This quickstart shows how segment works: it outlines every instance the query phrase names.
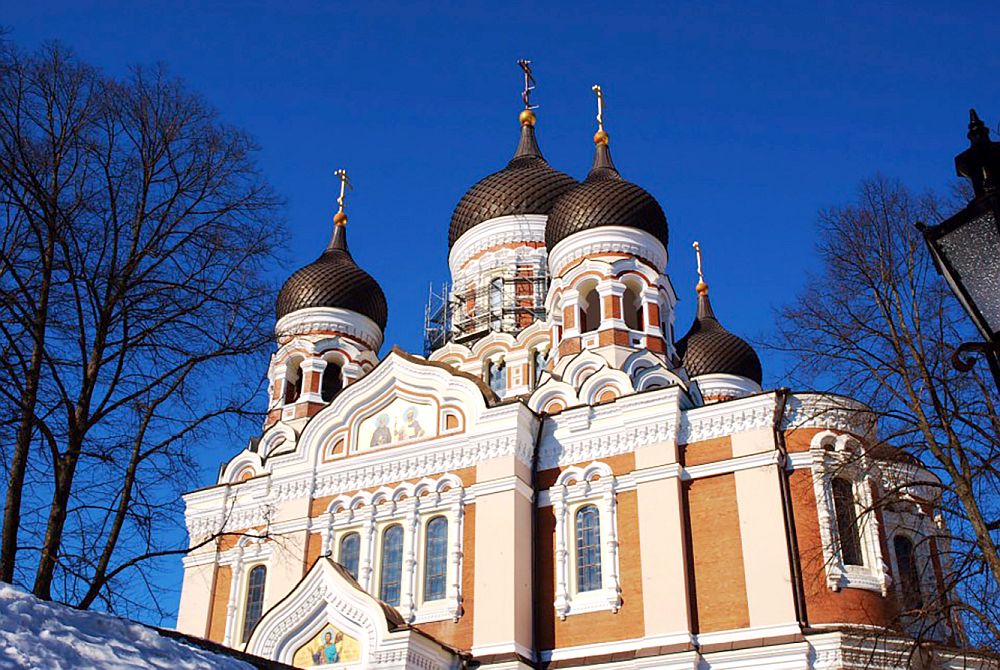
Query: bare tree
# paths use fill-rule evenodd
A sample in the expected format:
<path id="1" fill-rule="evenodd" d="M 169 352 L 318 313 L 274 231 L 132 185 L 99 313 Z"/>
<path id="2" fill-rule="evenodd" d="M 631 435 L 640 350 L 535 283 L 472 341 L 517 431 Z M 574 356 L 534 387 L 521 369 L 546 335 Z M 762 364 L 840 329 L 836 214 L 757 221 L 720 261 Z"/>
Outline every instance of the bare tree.
<path id="1" fill-rule="evenodd" d="M 957 344 L 972 337 L 971 326 L 938 274 L 914 224 L 918 221 L 937 222 L 953 207 L 949 199 L 927 194 L 918 195 L 883 177 L 862 182 L 855 203 L 821 212 L 819 220 L 819 270 L 811 278 L 795 303 L 781 312 L 774 348 L 791 355 L 793 380 L 860 400 L 869 406 L 878 425 L 877 442 L 868 449 L 881 461 L 883 489 L 875 504 L 880 514 L 918 504 L 938 518 L 941 536 L 927 539 L 942 559 L 940 575 L 947 585 L 943 595 L 907 593 L 906 575 L 894 575 L 903 588 L 901 623 L 913 635 L 933 638 L 943 622 L 974 645 L 1000 651 L 1000 551 L 996 539 L 1000 524 L 1000 423 L 997 413 L 997 390 L 983 370 L 962 374 L 951 367 L 949 357 Z"/>
<path id="2" fill-rule="evenodd" d="M 255 164 L 255 143 L 243 132 L 222 123 L 206 102 L 160 70 L 135 69 L 118 80 L 82 63 L 58 45 L 27 54 L 5 43 L 0 54 L 0 199 L 3 215 L 0 237 L 0 405 L 6 413 L 0 425 L 7 487 L 0 562 L 0 580 L 29 584 L 39 598 L 56 597 L 86 609 L 99 600 L 105 607 L 121 609 L 146 600 L 148 568 L 156 559 L 182 550 L 183 534 L 168 531 L 183 518 L 178 494 L 192 483 L 196 468 L 195 450 L 221 428 L 248 417 L 270 336 L 273 287 L 268 280 L 277 241 L 282 238 L 276 198 Z"/>

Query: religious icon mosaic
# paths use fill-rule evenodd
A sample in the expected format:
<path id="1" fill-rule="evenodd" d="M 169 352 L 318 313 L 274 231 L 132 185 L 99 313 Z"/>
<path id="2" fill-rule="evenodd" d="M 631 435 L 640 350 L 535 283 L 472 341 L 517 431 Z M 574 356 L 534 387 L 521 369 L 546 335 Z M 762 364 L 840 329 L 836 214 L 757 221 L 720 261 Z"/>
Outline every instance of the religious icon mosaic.
<path id="1" fill-rule="evenodd" d="M 334 626 L 327 624 L 311 640 L 297 650 L 293 657 L 293 665 L 300 668 L 319 667 L 338 664 L 354 663 L 361 659 L 359 642 L 354 638 L 345 634 Z"/>

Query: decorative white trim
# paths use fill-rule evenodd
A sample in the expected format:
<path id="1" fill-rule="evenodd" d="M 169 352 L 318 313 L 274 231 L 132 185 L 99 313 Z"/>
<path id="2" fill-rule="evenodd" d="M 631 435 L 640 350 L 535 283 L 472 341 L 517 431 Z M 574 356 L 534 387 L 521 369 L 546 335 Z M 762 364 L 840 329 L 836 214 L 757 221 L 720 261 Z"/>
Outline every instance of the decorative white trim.
<path id="1" fill-rule="evenodd" d="M 381 328 L 370 318 L 354 311 L 340 308 L 324 307 L 316 307 L 297 310 L 279 319 L 275 326 L 275 335 L 280 338 L 318 332 L 336 331 L 355 337 L 377 351 L 383 342 L 383 334 Z"/>
<path id="2" fill-rule="evenodd" d="M 503 216 L 481 222 L 461 235 L 451 248 L 448 261 L 451 274 L 454 278 L 461 274 L 464 266 L 470 258 L 486 250 L 503 245 L 525 242 L 544 242 L 545 228 L 548 216 L 529 214 Z M 542 258 L 545 254 L 545 247 L 539 247 Z"/>
<path id="3" fill-rule="evenodd" d="M 602 226 L 598 228 L 577 232 L 562 240 L 550 251 L 548 261 L 550 274 L 554 276 L 562 270 L 572 261 L 593 254 L 604 252 L 629 254 L 643 259 L 653 265 L 655 270 L 662 272 L 667 266 L 668 254 L 662 243 L 649 233 L 635 228 L 620 226 Z"/>
<path id="4" fill-rule="evenodd" d="M 381 534 L 385 527 L 398 522 L 404 528 L 403 567 L 399 612 L 408 623 L 417 623 L 450 619 L 457 621 L 462 614 L 461 569 L 463 554 L 463 537 L 464 506 L 467 496 L 458 477 L 453 474 L 446 474 L 436 479 L 426 479 L 414 484 L 404 483 L 392 488 L 384 487 L 372 493 L 361 491 L 353 495 L 342 495 L 331 502 L 328 508 L 327 526 L 323 533 L 324 554 L 335 557 L 341 537 L 357 531 L 361 539 L 358 570 L 358 583 L 367 591 L 377 597 L 375 573 L 380 555 Z M 448 564 L 446 578 L 446 596 L 443 600 L 424 601 L 422 595 L 426 558 L 424 554 L 424 533 L 428 520 L 441 515 L 448 521 Z"/>
<path id="5" fill-rule="evenodd" d="M 888 566 L 882 556 L 878 518 L 874 511 L 872 489 L 876 481 L 870 474 L 874 465 L 864 453 L 861 444 L 852 436 L 827 430 L 816 434 L 811 440 L 809 453 L 812 457 L 812 477 L 819 521 L 819 527 L 828 587 L 836 591 L 846 588 L 859 588 L 878 592 L 887 597 L 890 582 Z M 851 483 L 854 492 L 859 535 L 864 565 L 860 566 L 845 564 L 840 550 L 832 483 L 835 478 L 842 478 Z"/>
<path id="6" fill-rule="evenodd" d="M 745 377 L 728 374 L 715 373 L 701 375 L 694 378 L 703 397 L 710 398 L 714 401 L 735 399 L 762 392 L 761 386 L 757 382 Z"/>
<path id="7" fill-rule="evenodd" d="M 607 463 L 594 462 L 584 468 L 570 467 L 561 473 L 548 493 L 552 504 L 555 521 L 555 607 L 557 615 L 564 620 L 568 615 L 596 611 L 609 611 L 617 613 L 621 605 L 618 557 L 616 479 Z M 601 554 L 601 589 L 583 592 L 578 591 L 575 583 L 576 565 L 574 518 L 577 510 L 587 505 L 594 505 L 598 508 Z"/>

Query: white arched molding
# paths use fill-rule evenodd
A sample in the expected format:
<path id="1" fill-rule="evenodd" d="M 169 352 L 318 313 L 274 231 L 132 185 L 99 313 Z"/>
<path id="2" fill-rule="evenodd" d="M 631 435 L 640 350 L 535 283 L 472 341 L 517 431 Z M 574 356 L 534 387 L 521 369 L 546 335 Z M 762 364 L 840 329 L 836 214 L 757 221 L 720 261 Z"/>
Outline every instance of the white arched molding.
<path id="1" fill-rule="evenodd" d="M 528 400 L 528 407 L 535 412 L 543 412 L 554 401 L 558 401 L 563 409 L 578 405 L 579 401 L 575 389 L 567 383 L 555 379 L 550 376 L 547 380 L 537 387 Z"/>
<path id="2" fill-rule="evenodd" d="M 566 469 L 559 475 L 554 486 L 548 490 L 548 501 L 552 506 L 555 519 L 555 610 L 561 620 L 572 614 L 599 611 L 609 611 L 617 613 L 621 605 L 618 552 L 616 481 L 609 465 L 599 462 L 594 462 L 585 467 L 574 466 Z M 601 589 L 583 592 L 577 590 L 575 515 L 578 509 L 591 504 L 597 506 L 600 521 Z"/>
<path id="3" fill-rule="evenodd" d="M 838 591 L 844 588 L 857 588 L 879 592 L 885 597 L 888 593 L 890 582 L 887 565 L 882 554 L 879 523 L 874 508 L 873 488 L 877 481 L 877 473 L 873 472 L 874 465 L 864 452 L 861 444 L 855 437 L 826 430 L 816 434 L 810 442 L 811 467 L 827 585 L 832 590 Z M 842 478 L 851 483 L 854 496 L 855 509 L 864 566 L 846 565 L 842 556 L 832 485 L 834 478 Z"/>
<path id="4" fill-rule="evenodd" d="M 583 403 L 593 405 L 598 403 L 602 394 L 608 390 L 616 391 L 616 398 L 632 394 L 634 390 L 630 379 L 624 372 L 615 369 L 605 368 L 587 377 L 581 386 L 578 395 Z"/>
<path id="5" fill-rule="evenodd" d="M 403 552 L 404 556 L 399 612 L 409 624 L 450 619 L 457 621 L 462 615 L 461 575 L 463 554 L 463 536 L 465 492 L 461 481 L 456 475 L 448 474 L 435 479 L 426 478 L 414 484 L 404 483 L 394 487 L 382 487 L 374 492 L 363 491 L 350 495 L 339 496 L 330 503 L 322 536 L 323 553 L 339 562 L 340 539 L 354 531 L 360 534 L 358 582 L 364 590 L 378 597 L 382 533 L 389 525 L 401 524 L 404 530 Z M 441 515 L 448 521 L 446 592 L 445 598 L 429 601 L 423 598 L 423 589 L 426 560 L 424 553 L 427 522 Z"/>
<path id="6" fill-rule="evenodd" d="M 905 537 L 912 543 L 921 597 L 924 603 L 937 602 L 941 596 L 934 567 L 931 544 L 931 539 L 937 535 L 937 529 L 931 519 L 915 506 L 910 509 L 887 509 L 883 511 L 883 519 L 886 527 L 887 545 L 895 593 L 902 611 L 904 601 L 903 582 L 895 550 L 895 537 L 900 536 Z M 924 633 L 927 622 L 912 619 L 902 623 L 915 625 L 913 633 Z M 938 553 L 943 566 L 946 562 L 946 558 L 938 547 Z M 936 630 L 933 634 L 938 635 L 946 631 Z M 940 623 L 935 627 L 941 629 Z"/>

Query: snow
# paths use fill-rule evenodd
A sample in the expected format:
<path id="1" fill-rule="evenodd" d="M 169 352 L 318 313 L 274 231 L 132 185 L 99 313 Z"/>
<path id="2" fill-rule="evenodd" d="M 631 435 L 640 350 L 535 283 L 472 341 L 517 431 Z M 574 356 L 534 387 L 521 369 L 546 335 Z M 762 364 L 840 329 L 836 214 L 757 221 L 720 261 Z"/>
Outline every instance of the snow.
<path id="1" fill-rule="evenodd" d="M 61 604 L 42 601 L 10 585 L 0 583 L 0 668 L 76 669 L 91 668 L 102 670 L 144 668 L 168 668 L 172 670 L 251 670 L 253 665 L 161 635 L 155 629 L 104 613 L 80 611 Z"/>

